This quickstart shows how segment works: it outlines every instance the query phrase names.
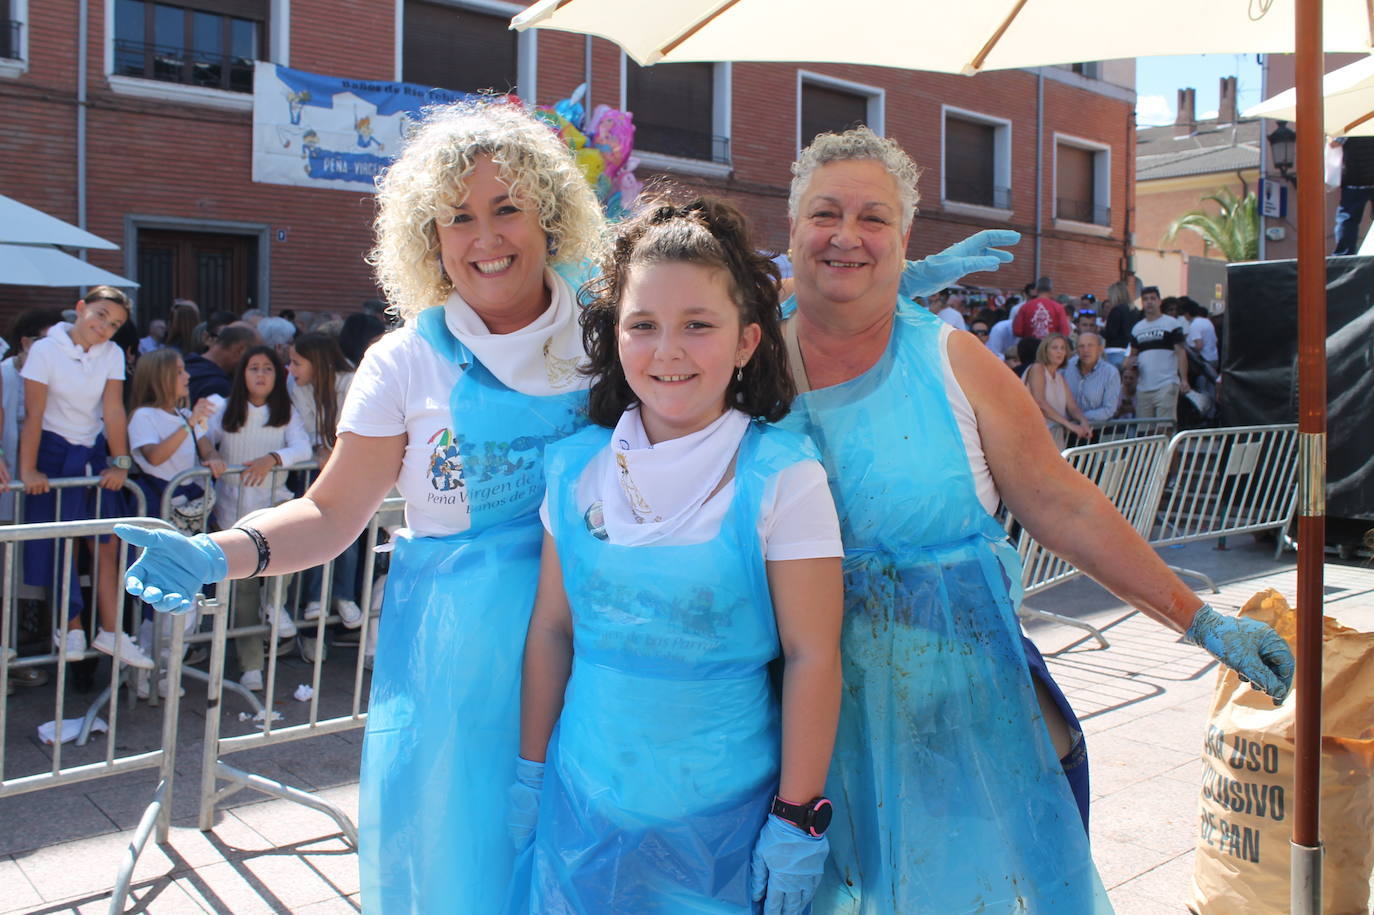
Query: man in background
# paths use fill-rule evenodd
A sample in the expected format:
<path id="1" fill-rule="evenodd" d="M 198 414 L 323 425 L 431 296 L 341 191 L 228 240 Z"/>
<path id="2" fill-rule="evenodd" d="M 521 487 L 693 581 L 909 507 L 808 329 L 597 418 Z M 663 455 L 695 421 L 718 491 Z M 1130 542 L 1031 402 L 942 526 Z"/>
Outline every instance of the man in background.
<path id="1" fill-rule="evenodd" d="M 1163 314 L 1161 297 L 1157 287 L 1148 286 L 1140 294 L 1145 316 L 1130 329 L 1130 348 L 1122 371 L 1134 366 L 1139 371 L 1135 395 L 1135 415 L 1139 418 L 1176 418 L 1178 394 L 1191 391 L 1188 381 L 1188 362 L 1185 346 L 1186 326 L 1179 319 Z"/>
<path id="2" fill-rule="evenodd" d="M 1332 141 L 1332 145 L 1343 144 L 1343 163 L 1341 176 L 1340 195 L 1335 221 L 1334 231 L 1336 236 L 1335 255 L 1355 255 L 1359 248 L 1360 228 L 1365 210 L 1374 202 L 1374 137 L 1351 137 Z"/>

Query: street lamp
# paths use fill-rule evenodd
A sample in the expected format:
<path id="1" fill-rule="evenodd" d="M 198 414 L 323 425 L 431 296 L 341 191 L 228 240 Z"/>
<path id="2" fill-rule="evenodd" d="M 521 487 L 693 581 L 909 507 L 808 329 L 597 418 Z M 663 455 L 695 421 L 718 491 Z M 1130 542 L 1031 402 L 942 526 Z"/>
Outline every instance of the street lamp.
<path id="1" fill-rule="evenodd" d="M 1273 165 L 1284 179 L 1296 184 L 1296 178 L 1291 173 L 1294 166 L 1294 157 L 1296 142 L 1296 134 L 1288 125 L 1286 121 L 1279 120 L 1277 126 L 1267 137 L 1270 148 Z"/>

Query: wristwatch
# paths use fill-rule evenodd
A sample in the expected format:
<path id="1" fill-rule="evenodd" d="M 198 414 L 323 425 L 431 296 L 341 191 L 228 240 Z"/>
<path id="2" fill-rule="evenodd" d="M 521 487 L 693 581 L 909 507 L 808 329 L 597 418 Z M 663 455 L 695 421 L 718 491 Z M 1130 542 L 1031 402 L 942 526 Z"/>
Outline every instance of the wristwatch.
<path id="1" fill-rule="evenodd" d="M 107 462 L 109 466 L 119 470 L 127 471 L 131 469 L 133 465 L 132 458 L 128 455 L 118 455 L 109 457 Z"/>
<path id="2" fill-rule="evenodd" d="M 775 796 L 772 806 L 771 813 L 795 826 L 812 837 L 819 838 L 825 834 L 831 822 L 833 814 L 833 806 L 830 800 L 824 797 L 817 797 L 803 804 L 794 804 Z"/>

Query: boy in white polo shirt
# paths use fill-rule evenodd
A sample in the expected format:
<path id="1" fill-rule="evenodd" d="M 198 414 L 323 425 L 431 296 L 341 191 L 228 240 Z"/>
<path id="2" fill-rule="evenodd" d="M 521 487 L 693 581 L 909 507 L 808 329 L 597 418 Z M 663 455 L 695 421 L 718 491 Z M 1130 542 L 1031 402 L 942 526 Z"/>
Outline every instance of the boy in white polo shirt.
<path id="1" fill-rule="evenodd" d="M 124 354 L 110 339 L 129 316 L 128 297 L 111 286 L 96 286 L 78 304 L 75 324 L 59 323 L 31 347 L 21 373 L 25 389 L 26 416 L 20 439 L 19 471 L 26 491 L 25 520 L 32 523 L 57 519 L 57 494 L 49 487 L 49 477 L 100 476 L 101 517 L 124 515 L 122 491 L 131 462 L 127 439 L 127 421 L 123 402 Z M 100 630 L 91 646 L 135 667 L 153 668 L 153 661 L 120 627 L 117 541 L 108 535 L 99 542 L 96 594 Z M 58 555 L 55 541 L 34 541 L 25 546 L 25 583 L 52 588 L 54 601 L 59 600 Z M 68 656 L 85 652 L 86 640 L 80 619 L 84 604 L 73 564 L 64 644 Z M 96 515 L 96 495 L 80 489 L 67 492 L 61 500 L 61 520 L 87 519 Z M 61 632 L 53 636 L 60 651 Z"/>

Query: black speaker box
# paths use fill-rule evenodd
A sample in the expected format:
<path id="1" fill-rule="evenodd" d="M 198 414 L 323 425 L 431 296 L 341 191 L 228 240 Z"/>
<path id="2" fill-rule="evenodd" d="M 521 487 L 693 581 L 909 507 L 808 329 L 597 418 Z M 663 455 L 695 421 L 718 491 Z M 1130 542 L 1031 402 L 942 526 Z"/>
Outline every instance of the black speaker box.
<path id="1" fill-rule="evenodd" d="M 1374 257 L 1328 257 L 1327 262 L 1327 351 L 1328 405 L 1327 422 L 1329 543 L 1358 543 L 1374 518 Z M 1228 270 L 1228 307 L 1222 335 L 1221 423 L 1228 426 L 1297 422 L 1297 264 L 1293 259 L 1231 265 Z"/>

